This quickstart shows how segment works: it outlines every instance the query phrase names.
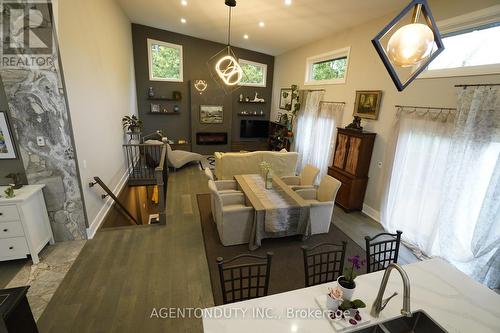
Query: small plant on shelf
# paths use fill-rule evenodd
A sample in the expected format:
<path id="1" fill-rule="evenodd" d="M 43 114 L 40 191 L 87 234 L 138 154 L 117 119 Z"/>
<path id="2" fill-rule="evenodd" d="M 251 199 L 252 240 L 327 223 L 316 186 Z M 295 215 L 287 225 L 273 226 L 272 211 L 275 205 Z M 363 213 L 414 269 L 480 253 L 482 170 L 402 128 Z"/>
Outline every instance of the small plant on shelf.
<path id="1" fill-rule="evenodd" d="M 129 115 L 122 117 L 122 122 L 123 128 L 132 133 L 136 133 L 141 131 L 142 129 L 142 121 L 135 116 L 136 115 L 128 116 Z"/>

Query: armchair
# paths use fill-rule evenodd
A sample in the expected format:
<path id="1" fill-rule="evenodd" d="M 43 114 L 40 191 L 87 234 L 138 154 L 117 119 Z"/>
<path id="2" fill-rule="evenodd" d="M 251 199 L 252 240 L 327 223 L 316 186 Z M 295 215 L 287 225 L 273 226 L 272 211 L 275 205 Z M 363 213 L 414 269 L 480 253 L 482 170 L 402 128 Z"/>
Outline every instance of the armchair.
<path id="1" fill-rule="evenodd" d="M 254 208 L 246 206 L 244 193 L 232 193 L 222 194 L 218 192 L 214 181 L 209 180 L 209 188 L 214 199 L 214 209 L 215 221 L 221 242 L 225 246 L 235 245 L 248 243 L 251 229 L 254 217 Z"/>
<path id="2" fill-rule="evenodd" d="M 300 189 L 296 191 L 300 196 L 310 204 L 310 211 L 311 233 L 312 234 L 328 233 L 332 219 L 336 195 L 341 185 L 341 182 L 334 178 L 327 175 L 322 180 L 318 189 L 311 188 L 307 189 Z"/>
<path id="3" fill-rule="evenodd" d="M 287 176 L 280 178 L 294 190 L 306 188 L 313 188 L 315 180 L 320 170 L 317 168 L 307 163 L 299 176 Z"/>

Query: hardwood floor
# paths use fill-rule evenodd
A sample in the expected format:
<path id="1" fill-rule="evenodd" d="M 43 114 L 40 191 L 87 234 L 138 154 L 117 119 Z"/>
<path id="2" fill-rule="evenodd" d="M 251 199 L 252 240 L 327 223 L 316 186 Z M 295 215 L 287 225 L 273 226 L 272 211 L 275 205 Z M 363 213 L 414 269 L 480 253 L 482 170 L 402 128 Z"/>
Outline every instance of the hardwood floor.
<path id="1" fill-rule="evenodd" d="M 150 318 L 153 309 L 176 307 L 209 307 L 214 305 L 198 213 L 195 194 L 207 191 L 205 179 L 197 166 L 191 166 L 172 174 L 169 183 L 168 205 L 169 209 L 167 226 L 141 226 L 105 229 L 99 232 L 93 240 L 88 241 L 83 250 L 52 299 L 38 322 L 40 332 L 202 332 L 200 319 L 162 319 Z"/>
<path id="2" fill-rule="evenodd" d="M 93 240 L 88 241 L 58 289 L 38 322 L 40 332 L 75 332 L 106 332 L 188 332 L 193 333 L 202 331 L 201 319 L 166 319 L 150 318 L 153 309 L 177 307 L 210 307 L 214 304 L 195 194 L 208 192 L 206 177 L 196 164 L 170 174 L 169 182 L 167 226 L 139 226 L 101 229 Z M 364 237 L 381 231 L 381 225 L 359 213 L 346 214 L 336 207 L 333 222 L 364 248 Z M 404 257 L 404 264 L 412 259 Z"/>

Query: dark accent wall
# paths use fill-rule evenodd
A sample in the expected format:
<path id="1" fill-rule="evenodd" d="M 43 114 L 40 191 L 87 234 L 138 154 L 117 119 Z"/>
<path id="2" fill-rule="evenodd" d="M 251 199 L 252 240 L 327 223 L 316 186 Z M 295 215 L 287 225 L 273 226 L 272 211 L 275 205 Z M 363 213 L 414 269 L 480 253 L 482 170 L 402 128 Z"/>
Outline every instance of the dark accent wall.
<path id="1" fill-rule="evenodd" d="M 250 118 L 255 119 L 269 120 L 270 115 L 274 66 L 274 56 L 269 55 L 245 49 L 235 48 L 236 55 L 240 58 L 261 63 L 267 64 L 267 84 L 266 88 L 254 87 L 242 87 L 227 95 L 211 77 L 207 61 L 224 48 L 224 44 L 214 42 L 163 30 L 136 24 L 132 24 L 135 70 L 139 115 L 143 122 L 145 135 L 161 128 L 171 140 L 186 139 L 192 143 L 193 150 L 207 155 L 215 151 L 229 151 L 231 142 L 240 140 L 239 134 L 240 118 L 237 114 L 243 110 L 252 111 L 264 110 L 264 116 Z M 149 80 L 147 38 L 183 45 L 183 82 L 162 82 Z M 179 102 L 167 102 L 167 105 L 180 105 L 180 111 L 178 115 L 163 115 L 149 114 L 151 102 L 148 98 L 148 87 L 153 87 L 157 96 L 171 96 L 173 91 L 180 91 L 183 99 Z M 200 124 L 199 117 L 199 108 L 200 104 L 219 105 L 224 105 L 224 123 L 219 125 L 212 125 Z M 202 147 L 195 144 L 195 132 L 228 132 L 228 144 L 221 146 Z M 250 105 L 237 103 L 240 95 L 253 97 L 256 92 L 266 100 L 266 104 Z M 206 79 L 209 85 L 206 91 L 201 95 L 191 86 L 196 79 Z"/>
<path id="2" fill-rule="evenodd" d="M 27 184 L 26 174 L 22 160 L 20 154 L 20 150 L 17 144 L 17 141 L 13 132 L 10 133 L 14 142 L 17 154 L 17 159 L 0 159 L 0 185 L 7 185 L 12 182 L 13 179 L 5 178 L 5 176 L 11 173 L 18 173 L 21 175 L 23 184 Z M 7 118 L 7 122 L 11 124 L 9 107 L 7 101 L 4 90 L 3 84 L 0 79 L 0 112 L 5 112 Z M 12 131 L 15 129 L 11 126 L 10 126 Z"/>

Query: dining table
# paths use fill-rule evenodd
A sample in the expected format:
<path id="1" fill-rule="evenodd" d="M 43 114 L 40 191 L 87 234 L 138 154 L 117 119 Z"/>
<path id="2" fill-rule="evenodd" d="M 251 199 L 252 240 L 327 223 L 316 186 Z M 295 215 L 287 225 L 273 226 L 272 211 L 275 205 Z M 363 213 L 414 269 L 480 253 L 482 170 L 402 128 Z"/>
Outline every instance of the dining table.
<path id="1" fill-rule="evenodd" d="M 238 187 L 244 194 L 248 203 L 254 208 L 255 212 L 249 240 L 249 249 L 253 251 L 260 247 L 263 239 L 270 238 L 277 238 L 297 235 L 301 235 L 303 239 L 307 239 L 310 235 L 311 231 L 309 212 L 310 205 L 298 194 L 294 191 L 278 177 L 273 177 L 272 182 L 272 188 L 266 188 L 266 180 L 261 174 L 248 174 L 246 175 L 237 175 L 234 177 L 238 185 Z"/>

